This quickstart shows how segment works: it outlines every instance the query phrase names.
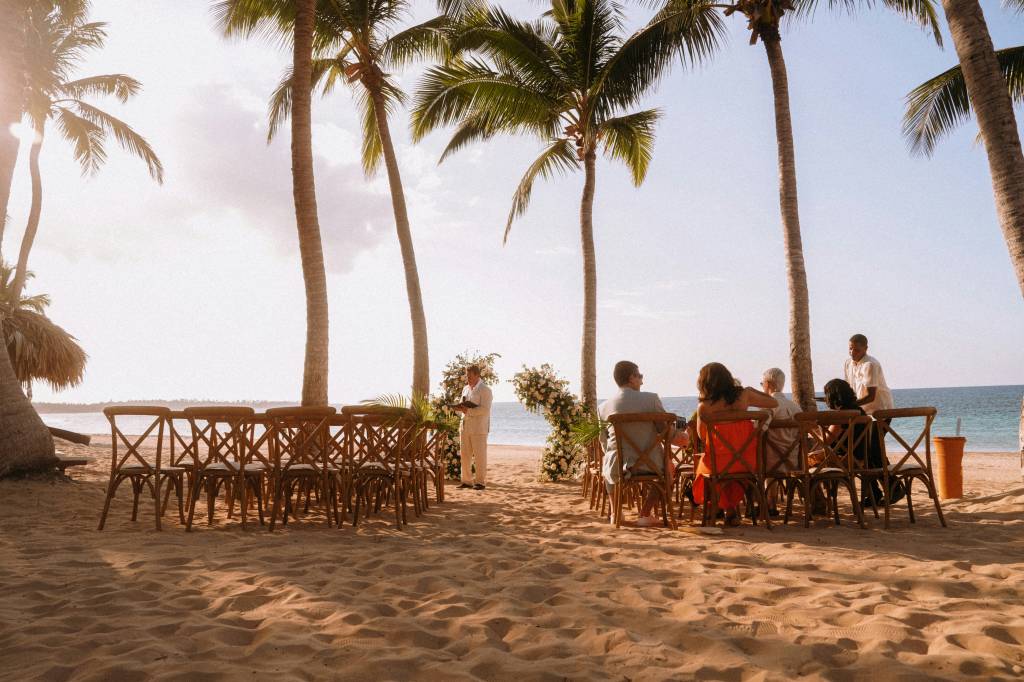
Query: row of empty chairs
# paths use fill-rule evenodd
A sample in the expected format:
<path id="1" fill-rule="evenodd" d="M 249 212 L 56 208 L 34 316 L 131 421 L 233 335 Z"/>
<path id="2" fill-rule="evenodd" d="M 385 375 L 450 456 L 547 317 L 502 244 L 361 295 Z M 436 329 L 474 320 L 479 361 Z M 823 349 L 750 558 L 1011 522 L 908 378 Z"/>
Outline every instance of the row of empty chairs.
<path id="1" fill-rule="evenodd" d="M 282 407 L 259 413 L 248 407 L 223 406 L 193 407 L 178 411 L 152 406 L 115 406 L 104 409 L 112 432 L 111 470 L 99 526 L 102 531 L 118 488 L 127 480 L 132 490 L 132 521 L 137 520 L 140 499 L 152 498 L 157 530 L 174 495 L 180 523 L 190 530 L 196 519 L 196 507 L 205 496 L 207 523 L 213 524 L 218 496 L 226 505 L 229 519 L 237 515 L 244 529 L 255 514 L 271 530 L 315 506 L 323 513 L 327 526 L 341 526 L 350 515 L 353 526 L 370 514 L 392 509 L 398 529 L 407 523 L 409 505 L 417 516 L 428 508 L 430 490 L 436 502 L 443 502 L 444 466 L 442 454 L 448 435 L 435 424 L 418 422 L 406 409 L 365 406 L 331 407 Z M 147 424 L 138 435 L 125 434 L 125 417 Z"/>
<path id="2" fill-rule="evenodd" d="M 857 482 L 863 492 L 878 484 L 882 500 L 868 495 L 876 519 L 883 508 L 885 529 L 889 529 L 893 489 L 905 494 L 910 522 L 916 522 L 911 489 L 919 481 L 933 502 L 940 525 L 946 526 L 935 483 L 931 459 L 931 427 L 937 412 L 934 407 L 915 407 L 878 411 L 871 417 L 856 411 L 799 412 L 792 420 L 772 420 L 769 411 L 725 411 L 705 420 L 704 452 L 693 453 L 698 442 L 696 430 L 690 425 L 691 449 L 672 445 L 668 433 L 677 415 L 666 413 L 612 415 L 609 420 L 618 444 L 626 444 L 640 456 L 628 469 L 621 460 L 619 481 L 608 496 L 601 473 L 604 455 L 597 441 L 588 449 L 583 478 L 583 495 L 590 498 L 590 506 L 604 516 L 610 508 L 616 525 L 621 525 L 624 509 L 657 495 L 663 523 L 674 529 L 697 476 L 705 478 L 706 499 L 701 509 L 702 525 L 715 524 L 719 505 L 718 494 L 723 484 L 734 483 L 744 488 L 748 513 L 755 525 L 759 518 L 770 527 L 769 498 L 782 495 L 785 501 L 784 524 L 790 520 L 796 495 L 803 501 L 804 527 L 811 525 L 814 495 L 818 495 L 838 526 L 840 493 L 848 494 L 853 515 L 861 528 L 866 527 Z M 623 426 L 639 422 L 651 423 L 661 435 L 645 449 L 637 446 Z M 747 442 L 734 443 L 721 435 L 722 426 L 745 421 L 754 423 Z M 771 446 L 769 436 L 774 430 L 795 436 L 771 441 L 788 441 L 788 448 Z M 697 474 L 694 458 L 706 456 L 709 471 Z M 872 446 L 880 449 L 881 461 L 872 463 L 868 454 Z M 839 437 L 829 436 L 830 427 L 839 427 Z M 746 455 L 753 451 L 753 461 Z"/>

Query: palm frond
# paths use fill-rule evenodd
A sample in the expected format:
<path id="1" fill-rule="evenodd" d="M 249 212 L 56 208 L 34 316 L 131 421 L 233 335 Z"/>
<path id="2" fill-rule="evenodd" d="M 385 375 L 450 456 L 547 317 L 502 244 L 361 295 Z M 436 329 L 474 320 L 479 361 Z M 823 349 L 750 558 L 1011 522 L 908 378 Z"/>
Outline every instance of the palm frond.
<path id="1" fill-rule="evenodd" d="M 503 243 L 506 243 L 514 220 L 527 210 L 532 192 L 532 187 L 538 175 L 546 179 L 557 173 L 564 174 L 579 167 L 579 163 L 574 145 L 569 139 L 560 139 L 551 144 L 529 167 L 521 180 L 513 197 L 513 201 L 503 237 Z"/>
<path id="2" fill-rule="evenodd" d="M 163 168 L 162 164 L 149 143 L 128 124 L 100 109 L 81 100 L 75 100 L 74 105 L 79 115 L 102 129 L 104 133 L 112 134 L 116 142 L 125 150 L 144 161 L 150 174 L 157 182 L 162 184 L 163 178 Z"/>
<path id="3" fill-rule="evenodd" d="M 211 12 L 216 26 L 226 38 L 240 37 L 244 38 L 257 37 L 282 46 L 290 45 L 295 15 L 295 4 L 287 0 L 221 0 L 211 5 Z"/>
<path id="4" fill-rule="evenodd" d="M 447 146 L 443 151 L 438 163 L 442 162 L 449 156 L 474 141 L 489 139 L 500 130 L 501 126 L 494 122 L 495 113 L 488 111 L 477 111 L 468 115 L 461 121 Z"/>
<path id="5" fill-rule="evenodd" d="M 1024 0 L 1003 0 L 1002 5 L 1006 8 L 1016 12 L 1017 13 L 1024 13 Z"/>
<path id="6" fill-rule="evenodd" d="M 380 45 L 379 54 L 380 63 L 390 68 L 405 66 L 416 60 L 427 58 L 442 60 L 448 55 L 446 30 L 450 24 L 450 17 L 443 15 L 403 30 L 391 36 Z"/>
<path id="7" fill-rule="evenodd" d="M 608 119 L 601 124 L 600 133 L 606 155 L 611 159 L 621 161 L 629 168 L 634 183 L 637 187 L 643 182 L 652 156 L 654 140 L 654 129 L 661 112 L 655 108 L 619 117 Z"/>
<path id="8" fill-rule="evenodd" d="M 599 77 L 591 88 L 590 95 L 593 100 L 605 100 L 618 109 L 633 106 L 652 88 L 671 61 L 677 58 L 685 64 L 694 65 L 707 60 L 720 46 L 726 34 L 724 21 L 711 2 L 704 0 L 671 0 L 642 28 L 628 38 L 603 68 Z"/>
<path id="9" fill-rule="evenodd" d="M 555 48 L 553 35 L 539 22 L 524 22 L 512 17 L 499 8 L 493 8 L 482 14 L 474 21 L 460 30 L 451 41 L 452 53 L 477 52 L 488 56 L 504 65 L 505 70 L 512 72 L 521 80 L 549 90 L 554 97 L 558 95 L 553 91 L 559 89 L 563 81 L 559 72 L 563 68 L 562 57 Z"/>
<path id="10" fill-rule="evenodd" d="M 58 106 L 56 110 L 55 121 L 59 130 L 65 139 L 72 143 L 74 156 L 82 168 L 84 174 L 90 174 L 95 173 L 107 158 L 104 142 L 103 129 L 98 125 L 80 116 L 66 107 Z"/>
<path id="11" fill-rule="evenodd" d="M 942 47 L 943 43 L 940 26 L 940 22 L 935 0 L 881 0 L 885 6 L 907 19 L 919 25 L 922 29 L 931 34 L 937 46 Z"/>
<path id="12" fill-rule="evenodd" d="M 582 447 L 586 447 L 599 440 L 603 434 L 610 425 L 610 423 L 601 419 L 596 415 L 587 414 L 582 418 L 571 426 L 572 438 L 573 443 Z"/>
<path id="13" fill-rule="evenodd" d="M 283 124 L 290 118 L 292 105 L 292 92 L 291 85 L 293 70 L 289 66 L 285 71 L 280 82 L 271 94 L 268 104 L 268 127 L 267 142 L 272 141 Z M 311 89 L 315 90 L 320 87 L 324 96 L 330 93 L 343 73 L 347 63 L 336 58 L 320 58 L 311 60 Z"/>
<path id="14" fill-rule="evenodd" d="M 479 61 L 461 61 L 428 69 L 418 88 L 412 114 L 413 137 L 417 142 L 436 127 L 455 123 L 474 110 L 488 110 L 503 113 L 506 120 L 515 120 L 524 125 L 550 125 L 552 110 L 558 107 L 558 102 L 545 92 L 517 80 L 509 74 L 496 72 Z"/>
<path id="15" fill-rule="evenodd" d="M 113 96 L 123 103 L 127 102 L 129 98 L 137 94 L 141 89 L 141 83 L 132 77 L 122 74 L 109 74 L 83 78 L 63 83 L 58 87 L 63 96 L 74 99 L 78 99 L 89 96 Z"/>
<path id="16" fill-rule="evenodd" d="M 956 127 L 971 118 L 971 106 L 962 72 L 958 65 L 921 84 L 906 96 L 907 104 L 903 122 L 903 133 L 913 154 L 931 155 L 939 141 Z M 1024 102 L 1024 46 L 996 50 L 996 56 L 1014 103 Z"/>
<path id="17" fill-rule="evenodd" d="M 362 91 L 359 96 L 359 104 L 361 112 L 362 130 L 361 158 L 364 172 L 367 177 L 375 175 L 380 166 L 383 156 L 383 146 L 377 121 L 375 103 L 369 93 Z"/>

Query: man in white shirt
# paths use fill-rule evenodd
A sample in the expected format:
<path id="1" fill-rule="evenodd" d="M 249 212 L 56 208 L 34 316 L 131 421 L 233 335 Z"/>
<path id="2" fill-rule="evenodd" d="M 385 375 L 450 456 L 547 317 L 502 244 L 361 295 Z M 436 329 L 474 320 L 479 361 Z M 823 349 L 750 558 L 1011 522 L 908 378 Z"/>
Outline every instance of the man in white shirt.
<path id="1" fill-rule="evenodd" d="M 479 366 L 471 365 L 466 370 L 466 384 L 462 393 L 462 404 L 454 409 L 462 414 L 460 430 L 461 483 L 458 488 L 472 488 L 484 491 L 486 482 L 487 448 L 487 438 L 489 431 L 489 418 L 492 401 L 492 391 L 481 379 Z M 472 472 L 475 464 L 475 477 Z"/>
<path id="2" fill-rule="evenodd" d="M 849 357 L 844 364 L 845 379 L 853 389 L 858 398 L 858 403 L 867 414 L 873 414 L 876 410 L 892 409 L 894 405 L 892 394 L 886 383 L 881 365 L 877 359 L 867 354 L 868 340 L 864 334 L 854 334 L 849 341 Z"/>

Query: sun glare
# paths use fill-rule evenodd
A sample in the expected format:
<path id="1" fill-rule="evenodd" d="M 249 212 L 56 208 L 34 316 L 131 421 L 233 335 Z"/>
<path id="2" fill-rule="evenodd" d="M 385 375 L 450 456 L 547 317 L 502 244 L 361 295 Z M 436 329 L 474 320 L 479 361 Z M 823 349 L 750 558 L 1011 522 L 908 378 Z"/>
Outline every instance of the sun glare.
<path id="1" fill-rule="evenodd" d="M 9 128 L 10 133 L 24 143 L 31 143 L 35 134 L 32 128 L 29 124 L 21 122 L 19 123 L 11 124 Z"/>

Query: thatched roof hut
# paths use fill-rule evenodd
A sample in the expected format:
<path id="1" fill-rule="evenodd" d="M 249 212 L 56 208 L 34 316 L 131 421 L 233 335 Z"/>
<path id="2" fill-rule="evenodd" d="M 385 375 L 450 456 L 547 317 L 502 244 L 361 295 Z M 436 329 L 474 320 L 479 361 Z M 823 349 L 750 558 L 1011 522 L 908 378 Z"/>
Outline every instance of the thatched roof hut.
<path id="1" fill-rule="evenodd" d="M 15 309 L 4 314 L 2 318 L 2 331 L 16 376 L 21 382 L 36 381 L 45 381 L 55 390 L 61 390 L 81 384 L 88 355 L 77 343 L 77 339 L 42 314 L 24 309 Z"/>

